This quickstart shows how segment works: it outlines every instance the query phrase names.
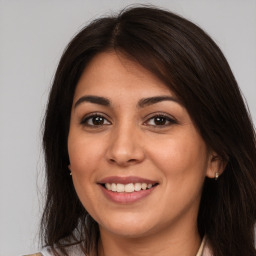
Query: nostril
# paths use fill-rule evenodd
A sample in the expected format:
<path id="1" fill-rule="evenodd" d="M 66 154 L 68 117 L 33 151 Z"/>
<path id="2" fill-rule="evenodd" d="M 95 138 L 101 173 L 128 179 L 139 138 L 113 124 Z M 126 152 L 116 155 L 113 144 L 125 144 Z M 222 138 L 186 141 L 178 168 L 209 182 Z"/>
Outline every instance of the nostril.
<path id="1" fill-rule="evenodd" d="M 114 163 L 121 165 L 127 165 L 135 163 L 139 161 L 139 160 L 133 158 L 131 159 L 125 160 L 127 159 L 117 159 L 111 158 L 110 157 L 109 162 Z"/>
<path id="2" fill-rule="evenodd" d="M 136 162 L 138 160 L 134 159 L 129 159 L 128 162 Z"/>

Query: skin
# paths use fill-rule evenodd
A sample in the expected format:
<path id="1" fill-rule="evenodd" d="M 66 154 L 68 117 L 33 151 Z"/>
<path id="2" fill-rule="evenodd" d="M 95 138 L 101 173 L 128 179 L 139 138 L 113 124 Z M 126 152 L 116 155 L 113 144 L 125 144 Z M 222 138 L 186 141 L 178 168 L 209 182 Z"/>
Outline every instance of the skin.
<path id="1" fill-rule="evenodd" d="M 146 255 L 191 256 L 196 254 L 201 242 L 196 223 L 203 183 L 206 176 L 213 178 L 220 165 L 218 158 L 207 146 L 195 127 L 187 111 L 165 84 L 148 71 L 138 64 L 126 58 L 121 53 L 107 52 L 96 55 L 84 71 L 76 87 L 71 115 L 70 128 L 68 139 L 68 149 L 73 181 L 77 194 L 83 205 L 89 213 L 99 224 L 101 238 L 99 242 L 99 255 Z M 122 204 L 113 202 L 106 198 L 98 182 L 108 176 L 118 176 L 122 177 L 135 176 L 157 181 L 159 185 L 146 197 L 131 204 Z M 153 104 L 137 107 L 140 99 L 166 95 L 174 100 L 166 100 Z M 89 95 L 103 97 L 110 100 L 110 106 L 79 100 L 81 97 Z M 101 123 L 95 126 L 95 117 L 89 118 L 92 114 L 101 115 Z M 157 114 L 165 115 L 159 124 L 155 118 Z"/>

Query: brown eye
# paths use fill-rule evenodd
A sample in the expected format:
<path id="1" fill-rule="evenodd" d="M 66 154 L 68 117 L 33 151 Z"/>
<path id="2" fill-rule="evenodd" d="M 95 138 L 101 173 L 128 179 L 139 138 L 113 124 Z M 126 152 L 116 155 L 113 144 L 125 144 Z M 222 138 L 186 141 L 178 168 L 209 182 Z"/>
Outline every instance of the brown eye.
<path id="1" fill-rule="evenodd" d="M 154 116 L 149 119 L 145 122 L 146 125 L 156 127 L 161 127 L 161 126 L 165 127 L 170 125 L 178 123 L 177 122 L 177 121 L 169 116 L 163 115 L 164 114 L 161 114 Z"/>
<path id="2" fill-rule="evenodd" d="M 167 121 L 168 120 L 164 117 L 155 117 L 154 119 L 154 123 L 157 125 L 165 125 Z"/>
<path id="3" fill-rule="evenodd" d="M 103 125 L 104 123 L 104 118 L 100 116 L 95 116 L 97 117 L 93 117 L 92 120 L 93 125 Z"/>
<path id="4" fill-rule="evenodd" d="M 91 115 L 86 117 L 82 120 L 81 124 L 88 126 L 100 126 L 107 125 L 111 124 L 106 118 L 100 115 Z"/>

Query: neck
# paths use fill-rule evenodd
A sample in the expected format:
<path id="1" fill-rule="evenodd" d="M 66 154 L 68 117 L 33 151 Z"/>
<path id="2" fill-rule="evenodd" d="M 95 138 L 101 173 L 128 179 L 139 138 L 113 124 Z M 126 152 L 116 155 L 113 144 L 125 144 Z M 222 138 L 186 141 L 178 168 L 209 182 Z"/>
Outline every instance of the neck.
<path id="1" fill-rule="evenodd" d="M 172 232 L 168 229 L 164 230 L 155 234 L 144 235 L 140 237 L 128 237 L 117 235 L 101 229 L 101 238 L 99 242 L 99 256 L 109 256 L 113 255 L 126 256 L 178 256 L 195 256 L 200 246 L 201 240 L 196 226 L 192 227 L 186 227 L 186 231 L 182 228 L 177 229 L 179 230 L 172 229 Z"/>

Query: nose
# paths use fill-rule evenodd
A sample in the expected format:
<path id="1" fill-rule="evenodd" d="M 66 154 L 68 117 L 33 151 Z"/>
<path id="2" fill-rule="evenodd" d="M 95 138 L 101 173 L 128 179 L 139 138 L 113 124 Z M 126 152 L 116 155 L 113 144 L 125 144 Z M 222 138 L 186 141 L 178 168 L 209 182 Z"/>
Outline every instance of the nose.
<path id="1" fill-rule="evenodd" d="M 132 165 L 142 162 L 144 160 L 145 156 L 144 150 L 141 144 L 141 140 L 139 134 L 138 135 L 139 132 L 133 127 L 129 127 L 121 128 L 121 127 L 118 129 L 114 129 L 110 136 L 110 142 L 108 147 L 106 157 L 107 155 L 107 160 L 112 164 L 116 164 L 120 166 L 126 167 Z"/>

